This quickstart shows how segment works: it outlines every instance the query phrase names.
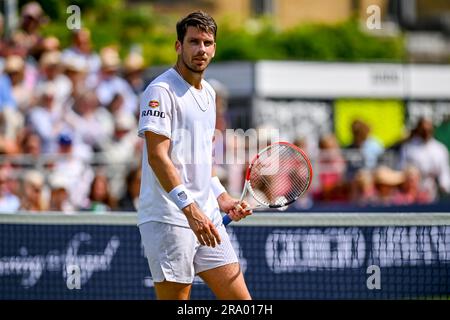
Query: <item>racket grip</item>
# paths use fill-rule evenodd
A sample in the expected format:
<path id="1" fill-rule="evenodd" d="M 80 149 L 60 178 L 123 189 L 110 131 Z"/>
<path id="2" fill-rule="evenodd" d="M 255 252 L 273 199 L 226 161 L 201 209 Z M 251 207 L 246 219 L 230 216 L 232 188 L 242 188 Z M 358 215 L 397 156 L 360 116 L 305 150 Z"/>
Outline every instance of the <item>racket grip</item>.
<path id="1" fill-rule="evenodd" d="M 230 215 L 224 215 L 223 218 L 223 222 L 224 226 L 226 226 L 233 221 L 232 220 L 229 216 Z"/>

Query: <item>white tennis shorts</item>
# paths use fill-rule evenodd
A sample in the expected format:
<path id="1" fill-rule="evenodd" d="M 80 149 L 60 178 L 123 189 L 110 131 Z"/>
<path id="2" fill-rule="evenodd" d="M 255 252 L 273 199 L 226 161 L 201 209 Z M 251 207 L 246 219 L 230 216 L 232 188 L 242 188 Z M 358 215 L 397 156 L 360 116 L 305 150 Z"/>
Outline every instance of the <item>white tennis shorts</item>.
<path id="1" fill-rule="evenodd" d="M 142 241 L 152 276 L 154 282 L 161 282 L 165 280 L 180 283 L 192 283 L 196 274 L 210 269 L 229 264 L 239 262 L 225 228 L 223 224 L 216 226 L 222 242 L 214 248 L 200 245 L 192 229 L 164 223 L 156 222 L 148 222 L 139 226 Z"/>

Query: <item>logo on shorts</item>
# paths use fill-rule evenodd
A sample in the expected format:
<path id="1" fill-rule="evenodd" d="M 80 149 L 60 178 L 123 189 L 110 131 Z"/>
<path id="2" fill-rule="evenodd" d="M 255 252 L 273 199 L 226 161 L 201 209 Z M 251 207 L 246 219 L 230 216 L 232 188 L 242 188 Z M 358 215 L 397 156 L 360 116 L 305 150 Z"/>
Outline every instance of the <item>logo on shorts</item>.
<path id="1" fill-rule="evenodd" d="M 149 107 L 153 108 L 157 108 L 159 106 L 159 102 L 156 100 L 151 100 L 148 105 Z"/>
<path id="2" fill-rule="evenodd" d="M 187 194 L 183 191 L 181 191 L 181 192 L 177 194 L 178 198 L 182 201 L 186 201 L 187 199 Z"/>

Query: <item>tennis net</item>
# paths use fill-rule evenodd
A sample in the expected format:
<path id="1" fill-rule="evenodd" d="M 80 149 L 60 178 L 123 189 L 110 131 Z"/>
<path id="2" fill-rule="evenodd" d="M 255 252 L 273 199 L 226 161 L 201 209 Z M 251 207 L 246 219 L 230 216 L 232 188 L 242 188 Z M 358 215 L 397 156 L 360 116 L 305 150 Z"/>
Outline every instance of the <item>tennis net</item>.
<path id="1" fill-rule="evenodd" d="M 227 228 L 241 263 L 249 289 L 254 299 L 448 299 L 450 295 L 450 213 L 275 213 L 255 213 L 252 217 L 231 225 Z M 12 215 L 0 214 L 0 299 L 154 299 L 153 283 L 143 251 L 136 222 L 136 215 L 131 213 L 107 213 L 103 214 L 81 213 L 69 215 L 50 213 L 30 214 L 21 213 Z M 195 278 L 191 299 L 213 299 L 213 295 L 200 279 Z"/>

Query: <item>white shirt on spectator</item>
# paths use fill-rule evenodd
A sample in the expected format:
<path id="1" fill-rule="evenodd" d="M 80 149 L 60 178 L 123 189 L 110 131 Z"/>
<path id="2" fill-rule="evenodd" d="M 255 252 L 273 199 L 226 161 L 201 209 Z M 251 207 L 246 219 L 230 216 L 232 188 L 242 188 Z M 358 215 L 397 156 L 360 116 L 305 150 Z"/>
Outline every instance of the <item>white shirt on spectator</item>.
<path id="1" fill-rule="evenodd" d="M 91 74 L 95 74 L 96 73 L 100 70 L 101 62 L 100 58 L 98 54 L 94 52 L 87 54 L 82 52 L 75 47 L 71 47 L 62 51 L 62 57 L 61 57 L 63 61 L 67 61 L 74 58 L 78 59 L 80 58 L 84 60 L 88 68 L 88 72 Z"/>
<path id="2" fill-rule="evenodd" d="M 449 153 L 445 145 L 433 138 L 425 142 L 424 140 L 418 137 L 414 137 L 403 146 L 400 151 L 401 161 L 401 166 L 403 169 L 406 165 L 411 164 L 415 166 L 420 170 L 422 178 L 422 185 L 429 191 L 433 198 L 437 198 L 437 191 L 436 180 L 437 180 L 441 189 L 447 193 L 450 193 L 450 178 Z"/>
<path id="3" fill-rule="evenodd" d="M 38 80 L 35 91 L 38 92 L 43 91 L 41 89 L 50 85 L 54 87 L 54 99 L 52 108 L 53 112 L 61 114 L 63 111 L 63 106 L 64 104 L 70 96 L 72 92 L 72 84 L 68 77 L 62 74 L 58 74 L 55 79 L 51 80 L 45 79 L 43 78 Z"/>
<path id="4" fill-rule="evenodd" d="M 37 133 L 40 137 L 42 142 L 42 153 L 52 153 L 56 152 L 57 142 L 57 136 L 59 132 L 63 125 L 61 120 L 60 115 L 47 108 L 40 106 L 36 106 L 31 109 L 28 118 L 28 123 Z"/>
<path id="5" fill-rule="evenodd" d="M 94 112 L 82 115 L 77 113 L 71 109 L 66 112 L 65 119 L 68 124 L 74 129 L 74 133 L 81 142 L 88 145 L 93 149 L 98 147 L 102 148 L 103 144 L 110 140 L 112 136 L 114 128 L 114 122 L 111 113 L 102 107 L 98 107 Z"/>
<path id="6" fill-rule="evenodd" d="M 123 111 L 135 114 L 138 108 L 138 98 L 126 80 L 117 76 L 113 76 L 112 78 L 106 79 L 101 80 L 96 90 L 97 96 L 101 105 L 106 106 L 110 104 L 116 94 L 121 94 L 124 100 Z"/>

